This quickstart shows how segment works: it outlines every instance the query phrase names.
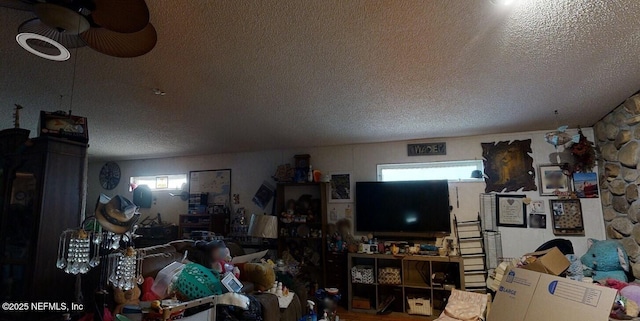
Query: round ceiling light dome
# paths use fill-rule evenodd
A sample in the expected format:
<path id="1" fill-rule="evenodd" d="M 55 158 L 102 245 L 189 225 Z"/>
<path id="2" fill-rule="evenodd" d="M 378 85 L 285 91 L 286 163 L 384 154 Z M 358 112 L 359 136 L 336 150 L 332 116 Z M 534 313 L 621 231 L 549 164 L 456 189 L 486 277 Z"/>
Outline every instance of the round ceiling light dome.
<path id="1" fill-rule="evenodd" d="M 16 36 L 16 40 L 21 47 L 33 54 L 43 58 L 55 61 L 67 61 L 70 57 L 70 53 L 67 48 L 62 45 L 54 40 L 44 36 L 38 34 L 32 33 L 20 33 Z M 59 50 L 59 54 L 55 55 L 50 54 L 39 51 L 33 48 L 28 42 L 30 40 L 37 40 L 45 42 L 49 44 Z"/>

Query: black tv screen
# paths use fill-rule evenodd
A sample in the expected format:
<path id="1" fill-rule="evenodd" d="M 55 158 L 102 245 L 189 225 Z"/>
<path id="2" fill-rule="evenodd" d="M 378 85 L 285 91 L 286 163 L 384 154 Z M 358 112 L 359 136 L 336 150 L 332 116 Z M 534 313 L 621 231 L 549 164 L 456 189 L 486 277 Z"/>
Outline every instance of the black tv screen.
<path id="1" fill-rule="evenodd" d="M 373 233 L 377 235 L 410 235 L 414 236 L 440 234 L 447 234 L 451 232 L 448 180 L 433 180 L 429 181 L 370 182 L 356 182 L 356 232 Z"/>

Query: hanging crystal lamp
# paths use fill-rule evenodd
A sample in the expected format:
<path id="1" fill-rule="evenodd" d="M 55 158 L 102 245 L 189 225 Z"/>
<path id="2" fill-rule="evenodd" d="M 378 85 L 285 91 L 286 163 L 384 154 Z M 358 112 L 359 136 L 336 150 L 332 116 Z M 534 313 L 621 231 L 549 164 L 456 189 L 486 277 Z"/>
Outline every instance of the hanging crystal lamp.
<path id="1" fill-rule="evenodd" d="M 136 226 L 131 231 L 124 234 L 118 234 L 108 231 L 86 230 L 82 228 L 65 230 L 61 235 L 59 239 L 58 253 L 57 258 L 56 267 L 69 274 L 75 275 L 87 273 L 90 269 L 100 264 L 100 249 L 113 250 L 119 250 L 122 242 L 129 245 L 132 241 Z"/>
<path id="2" fill-rule="evenodd" d="M 142 276 L 142 266 L 141 262 L 142 258 L 141 253 L 132 247 L 128 247 L 127 249 L 113 253 L 109 255 L 109 267 L 108 269 L 111 273 L 107 281 L 115 287 L 126 291 L 131 289 L 137 285 L 141 285 L 144 280 Z"/>
<path id="3" fill-rule="evenodd" d="M 133 239 L 137 236 L 135 232 L 138 226 L 134 224 L 138 219 L 137 206 L 125 198 L 118 196 L 111 198 L 101 195 L 96 210 L 101 216 L 94 215 L 86 218 L 78 228 L 63 231 L 59 239 L 56 267 L 69 274 L 86 274 L 90 269 L 99 265 L 101 260 L 107 257 L 108 253 L 115 252 L 116 257 L 123 256 L 122 271 L 130 265 L 134 263 L 134 273 L 138 264 L 137 252 L 131 247 L 122 252 L 121 247 L 133 246 Z M 139 274 L 135 274 L 128 279 L 134 278 L 136 283 Z M 124 279 L 121 289 L 128 282 Z M 126 219 L 126 223 L 122 224 L 122 219 Z M 120 284 L 120 279 L 115 285 Z M 108 271 L 115 271 L 110 268 Z"/>
<path id="4" fill-rule="evenodd" d="M 59 269 L 63 269 L 66 273 L 75 275 L 87 273 L 91 268 L 99 265 L 99 247 L 100 241 L 96 242 L 98 234 L 81 228 L 77 229 L 69 229 L 64 231 L 60 236 L 58 250 L 58 256 L 56 265 Z M 91 249 L 93 246 L 93 252 Z"/>

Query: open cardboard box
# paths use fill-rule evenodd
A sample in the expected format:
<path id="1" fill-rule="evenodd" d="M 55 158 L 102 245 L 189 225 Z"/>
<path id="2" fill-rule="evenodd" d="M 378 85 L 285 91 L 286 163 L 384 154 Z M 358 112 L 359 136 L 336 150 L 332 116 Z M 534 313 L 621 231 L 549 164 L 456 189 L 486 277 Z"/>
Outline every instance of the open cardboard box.
<path id="1" fill-rule="evenodd" d="M 508 271 L 500 285 L 486 321 L 607 321 L 608 317 L 617 294 L 617 290 L 593 284 L 581 282 L 519 268 L 515 268 Z"/>
<path id="2" fill-rule="evenodd" d="M 556 246 L 552 248 L 544 251 L 541 251 L 525 254 L 525 256 L 532 256 L 537 257 L 537 260 L 533 262 L 526 265 L 522 266 L 523 269 L 554 275 L 559 275 L 565 271 L 570 265 L 570 262 L 564 255 Z"/>

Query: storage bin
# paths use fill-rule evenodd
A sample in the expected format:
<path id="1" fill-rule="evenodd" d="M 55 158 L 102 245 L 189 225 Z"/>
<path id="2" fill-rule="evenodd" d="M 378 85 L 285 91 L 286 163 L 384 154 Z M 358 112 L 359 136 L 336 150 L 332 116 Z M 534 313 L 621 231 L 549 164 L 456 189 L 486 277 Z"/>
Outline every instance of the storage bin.
<path id="1" fill-rule="evenodd" d="M 357 309 L 364 309 L 366 310 L 371 309 L 371 303 L 369 299 L 367 298 L 358 297 L 354 296 L 352 299 L 352 308 Z"/>
<path id="2" fill-rule="evenodd" d="M 143 314 L 142 321 L 164 321 L 163 314 L 161 313 L 152 312 L 148 312 Z M 183 319 L 185 310 L 180 310 L 174 312 L 170 314 L 168 321 L 171 321 Z"/>
<path id="3" fill-rule="evenodd" d="M 425 298 L 407 298 L 409 308 L 407 310 L 407 314 L 421 315 L 430 316 L 432 313 L 431 309 L 430 300 Z"/>
<path id="4" fill-rule="evenodd" d="M 372 266 L 364 265 L 357 265 L 352 267 L 351 271 L 352 283 L 374 284 L 374 277 L 374 270 Z"/>
<path id="5" fill-rule="evenodd" d="M 173 262 L 168 265 L 158 272 L 153 284 L 152 283 L 151 291 L 159 297 L 163 299 L 169 296 L 169 292 L 168 289 L 173 279 L 179 275 L 185 265 L 179 262 Z"/>
<path id="6" fill-rule="evenodd" d="M 393 285 L 397 285 L 401 284 L 401 273 L 400 268 L 390 267 L 383 268 L 378 268 L 378 283 L 380 284 Z"/>

